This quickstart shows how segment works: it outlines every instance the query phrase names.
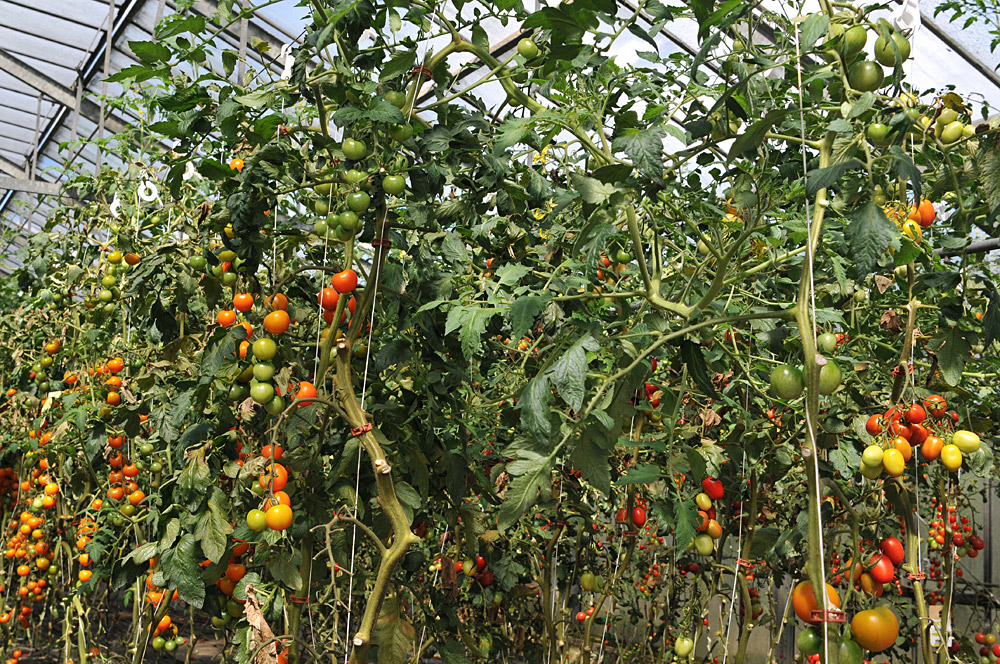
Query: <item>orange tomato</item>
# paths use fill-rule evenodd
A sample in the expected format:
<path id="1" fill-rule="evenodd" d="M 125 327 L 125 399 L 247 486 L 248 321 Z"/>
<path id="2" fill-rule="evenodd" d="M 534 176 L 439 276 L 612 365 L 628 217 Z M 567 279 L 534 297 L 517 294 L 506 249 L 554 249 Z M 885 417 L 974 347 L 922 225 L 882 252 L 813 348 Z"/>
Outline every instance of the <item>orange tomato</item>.
<path id="1" fill-rule="evenodd" d="M 290 507 L 286 505 L 279 504 L 268 509 L 265 514 L 265 520 L 266 524 L 271 530 L 282 531 L 286 529 L 291 525 L 293 518 L 293 513 Z"/>
<path id="2" fill-rule="evenodd" d="M 231 310 L 221 310 L 217 315 L 217 321 L 220 326 L 227 327 L 235 323 L 236 318 L 235 311 Z"/>
<path id="3" fill-rule="evenodd" d="M 287 484 L 288 476 L 287 471 L 282 464 L 271 462 L 259 476 L 259 483 L 261 487 L 275 491 L 280 491 L 284 489 Z"/>
<path id="4" fill-rule="evenodd" d="M 267 331 L 272 334 L 280 334 L 286 331 L 290 325 L 290 318 L 286 311 L 279 309 L 268 314 L 264 320 L 264 326 Z"/>
<path id="5" fill-rule="evenodd" d="M 265 303 L 269 308 L 279 310 L 286 310 L 288 306 L 288 300 L 286 296 L 280 293 L 273 296 L 267 296 L 265 299 Z"/>
<path id="6" fill-rule="evenodd" d="M 111 373 L 115 374 L 119 373 L 123 370 L 125 365 L 123 358 L 119 357 L 115 357 L 106 364 L 107 368 Z"/>
<path id="7" fill-rule="evenodd" d="M 238 293 L 233 296 L 233 306 L 236 310 L 244 313 L 250 311 L 253 306 L 253 296 L 248 293 Z"/>
<path id="8" fill-rule="evenodd" d="M 810 624 L 819 624 L 820 621 L 812 619 L 811 612 L 818 609 L 818 604 L 810 582 L 804 581 L 796 585 L 792 593 L 792 602 L 795 613 L 802 620 Z M 827 593 L 828 605 L 832 604 L 835 608 L 840 608 L 841 602 L 839 595 L 834 587 L 829 584 L 825 584 Z"/>

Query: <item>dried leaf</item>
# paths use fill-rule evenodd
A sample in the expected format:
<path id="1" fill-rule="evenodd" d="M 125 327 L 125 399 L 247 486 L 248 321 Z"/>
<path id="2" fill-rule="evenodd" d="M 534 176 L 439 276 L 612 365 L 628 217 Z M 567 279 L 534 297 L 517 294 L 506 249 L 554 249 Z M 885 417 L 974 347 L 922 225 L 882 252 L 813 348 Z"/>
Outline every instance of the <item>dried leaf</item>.
<path id="1" fill-rule="evenodd" d="M 879 323 L 880 327 L 890 333 L 899 333 L 905 328 L 905 324 L 899 314 L 893 309 L 889 309 L 882 314 Z"/>
<path id="2" fill-rule="evenodd" d="M 886 291 L 894 282 L 893 278 L 879 275 L 874 275 L 875 284 L 880 294 L 884 294 Z"/>
<path id="3" fill-rule="evenodd" d="M 273 641 L 274 635 L 262 613 L 252 584 L 246 587 L 247 600 L 244 606 L 244 614 L 251 629 L 250 648 L 254 651 L 260 643 L 271 642 L 259 651 L 256 657 L 256 664 L 278 664 L 277 642 Z"/>
<path id="4" fill-rule="evenodd" d="M 710 408 L 704 408 L 699 411 L 699 415 L 701 419 L 703 428 L 710 428 L 719 424 L 722 423 L 722 419 L 714 409 Z"/>
<path id="5" fill-rule="evenodd" d="M 454 561 L 450 557 L 445 555 L 440 558 L 442 587 L 449 600 L 453 602 L 457 599 L 457 574 Z"/>

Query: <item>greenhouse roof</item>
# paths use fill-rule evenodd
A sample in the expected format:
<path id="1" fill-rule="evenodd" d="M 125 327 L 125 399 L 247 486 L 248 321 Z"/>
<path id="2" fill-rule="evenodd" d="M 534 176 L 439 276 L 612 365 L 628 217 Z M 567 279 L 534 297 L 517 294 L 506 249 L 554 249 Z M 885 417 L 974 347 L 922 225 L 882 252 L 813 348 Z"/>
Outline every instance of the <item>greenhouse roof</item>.
<path id="1" fill-rule="evenodd" d="M 127 109 L 105 110 L 100 99 L 122 94 L 121 85 L 105 82 L 105 78 L 137 62 L 128 42 L 151 40 L 157 19 L 176 10 L 173 0 L 58 0 L 49 3 L 26 0 L 0 0 L 0 215 L 4 229 L 1 270 L 8 271 L 19 264 L 13 254 L 32 233 L 39 231 L 56 202 L 65 166 L 91 173 L 102 162 L 117 165 L 115 154 L 100 154 L 94 145 L 74 146 L 77 138 L 96 139 L 119 131 L 137 120 Z M 953 87 L 961 95 L 981 94 L 992 107 L 1000 107 L 1000 78 L 994 70 L 996 58 L 989 48 L 990 39 L 985 29 L 934 17 L 934 8 L 941 0 L 926 0 L 920 8 L 923 26 L 915 37 L 914 58 L 908 63 L 910 82 L 918 89 Z M 249 66 L 281 71 L 280 45 L 294 42 L 303 30 L 302 11 L 294 0 L 284 0 L 258 8 L 249 21 L 237 21 L 220 34 L 227 47 L 246 51 Z M 670 24 L 659 36 L 661 53 L 694 48 L 696 26 L 680 20 Z M 648 46 L 628 34 L 616 43 L 617 57 L 624 63 L 638 61 L 637 51 L 648 50 Z M 517 25 L 498 26 L 490 32 L 495 50 L 508 48 L 519 31 Z M 215 0 L 193 0 L 189 10 L 211 18 L 219 8 Z M 791 3 L 769 1 L 769 7 L 792 15 L 798 12 Z M 810 0 L 802 11 L 815 10 L 816 0 Z M 489 85 L 478 94 L 489 101 Z M 248 43 L 267 47 L 247 48 Z"/>

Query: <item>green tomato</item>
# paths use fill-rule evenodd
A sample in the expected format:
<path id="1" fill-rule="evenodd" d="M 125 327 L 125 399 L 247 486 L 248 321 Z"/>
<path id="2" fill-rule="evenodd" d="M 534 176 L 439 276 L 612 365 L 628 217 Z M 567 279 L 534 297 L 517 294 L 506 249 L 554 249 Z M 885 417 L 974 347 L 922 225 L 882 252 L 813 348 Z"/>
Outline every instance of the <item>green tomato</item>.
<path id="1" fill-rule="evenodd" d="M 883 449 L 877 445 L 869 445 L 864 451 L 862 455 L 862 464 L 869 467 L 881 467 L 884 453 Z"/>
<path id="2" fill-rule="evenodd" d="M 703 556 L 710 556 L 714 551 L 714 540 L 708 534 L 702 533 L 694 538 L 694 546 L 697 553 Z"/>
<path id="3" fill-rule="evenodd" d="M 249 390 L 245 384 L 237 382 L 232 385 L 229 391 L 229 400 L 233 402 L 243 402 L 249 395 Z"/>
<path id="4" fill-rule="evenodd" d="M 389 127 L 390 137 L 395 141 L 400 142 L 404 142 L 412 136 L 412 127 L 408 124 L 394 124 Z"/>
<path id="5" fill-rule="evenodd" d="M 255 358 L 262 362 L 266 362 L 270 360 L 275 356 L 277 348 L 276 344 L 273 339 L 265 337 L 257 340 L 253 343 L 252 350 Z"/>
<path id="6" fill-rule="evenodd" d="M 228 249 L 223 249 L 225 250 L 220 251 L 218 255 L 219 260 L 225 262 L 230 262 L 234 261 L 237 257 L 236 252 Z"/>
<path id="7" fill-rule="evenodd" d="M 337 239 L 343 242 L 346 242 L 354 237 L 356 231 L 342 227 L 344 226 L 339 226 L 336 231 L 336 235 Z"/>
<path id="8" fill-rule="evenodd" d="M 286 402 L 281 396 L 275 395 L 272 399 L 265 404 L 265 410 L 272 415 L 279 415 L 286 409 Z"/>
<path id="9" fill-rule="evenodd" d="M 869 141 L 876 146 L 883 147 L 892 142 L 888 137 L 890 130 L 888 126 L 880 122 L 874 122 L 867 127 L 866 134 Z"/>
<path id="10" fill-rule="evenodd" d="M 139 450 L 141 454 L 146 455 L 152 454 L 155 449 L 153 445 L 149 442 L 145 442 L 140 445 Z"/>
<path id="11" fill-rule="evenodd" d="M 207 264 L 207 259 L 203 256 L 198 255 L 192 256 L 189 260 L 189 265 L 194 269 L 200 271 L 204 270 Z"/>
<path id="12" fill-rule="evenodd" d="M 954 121 L 944 126 L 940 134 L 940 138 L 942 142 L 947 144 L 956 142 L 963 136 L 965 125 L 959 121 Z"/>
<path id="13" fill-rule="evenodd" d="M 855 90 L 861 92 L 873 92 L 879 89 L 882 85 L 884 77 L 884 73 L 880 66 L 874 62 L 865 60 L 856 63 L 850 69 L 848 78 L 850 86 Z"/>
<path id="14" fill-rule="evenodd" d="M 238 275 L 234 272 L 230 271 L 222 275 L 222 284 L 227 287 L 234 287 L 237 281 Z"/>
<path id="15" fill-rule="evenodd" d="M 326 199 L 316 199 L 312 201 L 312 207 L 314 212 L 318 215 L 322 217 L 326 217 L 329 213 L 329 207 L 328 203 Z"/>
<path id="16" fill-rule="evenodd" d="M 367 154 L 367 147 L 363 141 L 357 140 L 352 138 L 348 138 L 343 143 L 342 150 L 346 158 L 352 161 L 358 161 L 364 158 Z"/>
<path id="17" fill-rule="evenodd" d="M 267 382 L 260 382 L 250 388 L 250 396 L 257 404 L 266 404 L 274 398 L 275 394 L 273 385 Z"/>
<path id="18" fill-rule="evenodd" d="M 839 387 L 842 381 L 842 372 L 834 361 L 828 359 L 826 364 L 820 368 L 819 377 L 819 390 L 820 394 L 831 394 Z"/>
<path id="19" fill-rule="evenodd" d="M 101 282 L 102 286 L 106 288 L 110 288 L 114 287 L 117 283 L 117 278 L 111 274 L 107 274 L 101 278 Z"/>
<path id="20" fill-rule="evenodd" d="M 367 173 L 357 169 L 349 169 L 343 172 L 342 177 L 347 183 L 355 184 L 367 178 Z"/>
<path id="21" fill-rule="evenodd" d="M 597 586 L 597 576 L 591 572 L 586 572 L 581 575 L 580 582 L 581 587 L 584 591 L 593 592 Z"/>
<path id="22" fill-rule="evenodd" d="M 622 264 L 630 262 L 633 258 L 632 253 L 627 251 L 623 249 L 619 249 L 616 254 L 616 258 L 617 262 Z"/>
<path id="23" fill-rule="evenodd" d="M 368 210 L 371 200 L 370 196 L 364 192 L 353 192 L 347 196 L 347 204 L 350 209 L 356 213 L 359 214 L 363 213 Z"/>
<path id="24" fill-rule="evenodd" d="M 164 638 L 158 636 L 153 638 L 151 645 L 153 649 L 158 651 L 163 649 L 166 642 Z"/>
<path id="25" fill-rule="evenodd" d="M 844 35 L 841 46 L 845 56 L 849 57 L 858 53 L 865 47 L 868 37 L 868 33 L 864 26 L 856 25 L 847 29 Z"/>
<path id="26" fill-rule="evenodd" d="M 848 638 L 842 638 L 839 643 L 837 664 L 862 664 L 863 660 L 863 651 L 860 645 L 854 639 Z"/>
<path id="27" fill-rule="evenodd" d="M 382 182 L 383 190 L 387 193 L 396 196 L 398 196 L 404 192 L 406 187 L 405 177 L 397 175 L 387 175 Z"/>
<path id="28" fill-rule="evenodd" d="M 958 430 L 953 435 L 951 442 L 964 454 L 970 454 L 980 449 L 981 445 L 980 437 L 976 434 L 970 431 L 964 430 Z"/>
<path id="29" fill-rule="evenodd" d="M 211 617 L 211 622 L 214 628 L 221 629 L 225 627 L 229 622 L 229 617 L 228 615 L 224 617 L 216 616 Z"/>
<path id="30" fill-rule="evenodd" d="M 352 211 L 346 211 L 337 216 L 338 222 L 340 226 L 348 230 L 354 231 L 360 226 L 360 220 L 359 215 Z"/>
<path id="31" fill-rule="evenodd" d="M 213 276 L 217 277 L 221 277 L 223 274 L 223 268 L 221 264 L 217 264 L 210 267 L 210 272 Z"/>
<path id="32" fill-rule="evenodd" d="M 123 515 L 130 518 L 135 515 L 137 511 L 137 506 L 130 504 L 125 504 L 120 507 L 120 510 Z"/>
<path id="33" fill-rule="evenodd" d="M 274 365 L 270 362 L 259 362 L 253 366 L 253 375 L 256 380 L 263 382 L 269 381 L 273 378 L 275 371 Z"/>
<path id="34" fill-rule="evenodd" d="M 313 229 L 313 233 L 321 237 L 327 236 L 328 228 L 328 222 L 325 220 L 320 220 L 314 224 Z"/>
<path id="35" fill-rule="evenodd" d="M 799 369 L 788 364 L 784 364 L 774 369 L 771 374 L 770 379 L 770 385 L 772 393 L 779 398 L 787 400 L 794 399 L 801 395 L 804 387 L 804 381 L 802 373 Z"/>
<path id="36" fill-rule="evenodd" d="M 110 303 L 114 299 L 114 295 L 111 290 L 106 288 L 101 290 L 98 294 L 98 299 L 102 302 L 106 303 Z"/>
<path id="37" fill-rule="evenodd" d="M 828 354 L 834 352 L 836 348 L 837 344 L 836 336 L 832 333 L 827 332 L 820 334 L 817 338 L 817 346 L 821 353 Z"/>
<path id="38" fill-rule="evenodd" d="M 402 108 L 406 103 L 406 94 L 396 90 L 387 91 L 384 96 L 387 101 L 397 108 Z"/>
<path id="39" fill-rule="evenodd" d="M 896 66 L 897 62 L 893 46 L 898 49 L 900 58 L 898 63 L 902 63 L 908 59 L 910 54 L 910 45 L 907 39 L 902 35 L 896 32 L 893 32 L 889 41 L 880 37 L 876 40 L 874 48 L 875 59 L 881 64 L 890 67 Z"/>
<path id="40" fill-rule="evenodd" d="M 174 639 L 170 639 L 165 642 L 165 647 L 164 645 L 166 651 L 171 652 L 175 651 L 177 647 L 177 643 Z"/>
<path id="41" fill-rule="evenodd" d="M 252 509 L 247 513 L 246 521 L 249 528 L 255 532 L 262 532 L 266 527 L 266 515 L 261 509 Z"/>
<path id="42" fill-rule="evenodd" d="M 150 471 L 153 473 L 157 473 L 162 472 L 163 466 L 159 461 L 155 461 L 150 464 Z"/>
<path id="43" fill-rule="evenodd" d="M 518 43 L 517 50 L 520 55 L 527 60 L 532 60 L 540 54 L 540 50 L 536 43 L 531 38 L 522 38 Z"/>
<path id="44" fill-rule="evenodd" d="M 674 651 L 677 656 L 683 658 L 688 657 L 694 649 L 694 641 L 689 637 L 685 636 L 681 636 L 676 639 L 674 646 Z"/>
<path id="45" fill-rule="evenodd" d="M 331 195 L 333 186 L 332 183 L 322 183 L 314 185 L 313 189 L 315 193 L 324 198 L 327 198 Z"/>
<path id="46" fill-rule="evenodd" d="M 942 109 L 935 122 L 943 126 L 955 121 L 958 120 L 959 115 L 957 111 L 948 107 Z"/>
<path id="47" fill-rule="evenodd" d="M 243 614 L 243 606 L 234 600 L 229 600 L 226 605 L 226 611 L 230 616 L 234 618 L 240 618 Z"/>

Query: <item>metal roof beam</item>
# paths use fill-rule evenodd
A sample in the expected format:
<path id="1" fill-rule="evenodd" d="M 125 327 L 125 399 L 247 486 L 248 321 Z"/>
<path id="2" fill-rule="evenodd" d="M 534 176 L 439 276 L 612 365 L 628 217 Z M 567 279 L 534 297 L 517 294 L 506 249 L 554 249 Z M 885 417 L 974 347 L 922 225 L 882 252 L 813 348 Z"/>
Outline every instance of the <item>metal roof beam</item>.
<path id="1" fill-rule="evenodd" d="M 60 184 L 24 178 L 6 177 L 0 177 L 0 190 L 10 190 L 36 194 L 57 196 L 60 195 Z"/>
<path id="2" fill-rule="evenodd" d="M 0 170 L 16 178 L 28 178 L 28 172 L 15 163 L 1 156 L 0 157 Z"/>
<path id="3" fill-rule="evenodd" d="M 66 107 L 72 109 L 76 107 L 76 96 L 74 92 L 43 73 L 11 55 L 6 51 L 0 48 L 0 69 L 12 75 L 43 94 Z M 88 99 L 81 99 L 80 114 L 97 123 L 101 113 L 99 105 Z M 122 132 L 127 128 L 126 124 L 117 118 L 109 115 L 105 120 L 105 126 L 114 133 Z"/>

